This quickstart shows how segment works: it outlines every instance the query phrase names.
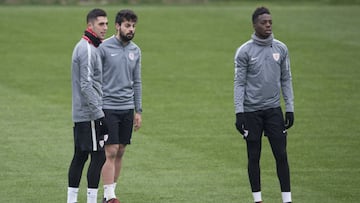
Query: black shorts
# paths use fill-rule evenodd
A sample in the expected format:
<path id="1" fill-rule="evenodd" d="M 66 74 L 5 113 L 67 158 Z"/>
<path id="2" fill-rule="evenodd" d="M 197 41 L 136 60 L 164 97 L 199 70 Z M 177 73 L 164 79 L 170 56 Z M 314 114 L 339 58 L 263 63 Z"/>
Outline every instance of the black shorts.
<path id="1" fill-rule="evenodd" d="M 286 136 L 287 134 L 285 127 L 283 114 L 281 108 L 280 107 L 274 108 L 258 111 L 252 112 L 245 112 L 245 129 L 248 130 L 248 135 L 245 139 L 249 141 L 253 141 L 260 140 L 263 133 L 269 138 L 274 138 Z"/>
<path id="2" fill-rule="evenodd" d="M 96 121 L 76 122 L 75 121 L 73 129 L 74 133 L 74 141 L 75 147 L 79 148 L 82 151 L 90 151 L 88 152 L 96 151 L 100 151 L 104 150 L 104 137 L 105 131 L 104 127 L 99 120 L 94 120 Z"/>
<path id="3" fill-rule="evenodd" d="M 131 144 L 131 140 L 133 128 L 134 113 L 134 109 L 128 110 L 115 110 L 103 109 L 103 110 L 105 114 L 105 121 L 108 131 L 108 137 L 105 143 L 106 145 L 109 144 L 125 144 L 123 145 Z"/>

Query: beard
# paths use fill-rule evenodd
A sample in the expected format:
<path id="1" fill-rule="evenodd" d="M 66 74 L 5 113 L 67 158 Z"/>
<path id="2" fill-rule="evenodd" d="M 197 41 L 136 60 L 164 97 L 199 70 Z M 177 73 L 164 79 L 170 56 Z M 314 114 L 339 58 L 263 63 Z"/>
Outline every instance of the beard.
<path id="1" fill-rule="evenodd" d="M 124 42 L 128 42 L 132 40 L 135 34 L 136 33 L 132 33 L 128 34 L 127 35 L 122 32 L 120 32 L 120 39 Z"/>

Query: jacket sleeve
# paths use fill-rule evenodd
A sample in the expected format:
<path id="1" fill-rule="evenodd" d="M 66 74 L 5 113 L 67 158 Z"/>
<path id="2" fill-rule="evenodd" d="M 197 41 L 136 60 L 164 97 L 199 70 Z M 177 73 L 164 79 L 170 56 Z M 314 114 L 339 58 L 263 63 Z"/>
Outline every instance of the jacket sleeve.
<path id="1" fill-rule="evenodd" d="M 294 99 L 292 82 L 292 78 L 290 66 L 290 60 L 288 51 L 286 47 L 285 46 L 284 53 L 284 57 L 281 64 L 281 86 L 283 97 L 285 102 L 286 112 L 294 112 Z"/>
<path id="2" fill-rule="evenodd" d="M 139 57 L 134 70 L 133 74 L 134 76 L 133 80 L 134 84 L 133 83 L 134 92 L 134 96 L 135 112 L 140 113 L 142 112 L 142 89 L 141 70 L 141 51 L 139 48 Z"/>
<path id="3" fill-rule="evenodd" d="M 91 45 L 87 43 L 87 45 L 85 49 L 81 52 L 80 53 L 80 82 L 81 92 L 92 114 L 92 116 L 91 114 L 92 119 L 96 119 L 100 118 L 104 116 L 104 114 L 102 110 L 102 105 L 99 101 L 99 93 L 95 91 L 93 78 L 95 65 L 99 64 L 95 62 L 100 59 L 98 58 L 96 52 L 92 53 L 91 46 L 90 48 Z"/>
<path id="4" fill-rule="evenodd" d="M 234 99 L 235 113 L 244 112 L 244 100 L 245 88 L 247 69 L 247 60 L 246 55 L 242 49 L 241 46 L 236 52 L 234 60 L 235 71 L 234 82 Z"/>

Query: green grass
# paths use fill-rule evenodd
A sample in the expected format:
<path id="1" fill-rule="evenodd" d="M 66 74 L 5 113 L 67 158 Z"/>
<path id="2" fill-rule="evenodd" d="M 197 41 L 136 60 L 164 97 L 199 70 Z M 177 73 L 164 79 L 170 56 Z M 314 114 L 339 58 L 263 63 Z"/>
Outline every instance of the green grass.
<path id="1" fill-rule="evenodd" d="M 249 38 L 252 32 L 250 17 L 255 7 L 263 4 L 249 2 L 245 4 L 194 6 L 135 6 L 131 7 L 140 15 L 135 42 L 143 49 L 143 128 L 134 134 L 133 143 L 126 152 L 123 170 L 117 191 L 123 203 L 178 203 L 182 202 L 199 203 L 217 202 L 230 203 L 252 201 L 246 170 L 246 145 L 234 128 L 233 91 L 233 59 L 236 48 Z M 67 172 L 73 150 L 72 135 L 70 65 L 71 53 L 85 26 L 85 16 L 90 7 L 68 7 L 2 6 L 0 10 L 0 65 L 1 69 L 0 78 L 0 202 L 66 202 Z M 302 3 L 297 5 L 267 4 L 272 11 L 275 37 L 286 43 L 290 51 L 295 93 L 295 125 L 289 132 L 288 147 L 294 202 L 305 203 L 325 202 L 329 203 L 352 202 L 360 199 L 358 191 L 360 187 L 360 136 L 359 120 L 360 104 L 359 78 L 360 74 L 359 6 L 337 6 Z M 263 199 L 268 203 L 281 202 L 280 190 L 276 175 L 274 161 L 268 143 L 265 139 L 261 163 L 262 171 Z M 103 7 L 108 11 L 110 24 L 109 37 L 113 32 L 113 20 L 116 12 L 121 6 Z M 85 203 L 86 181 L 83 177 L 79 199 Z"/>

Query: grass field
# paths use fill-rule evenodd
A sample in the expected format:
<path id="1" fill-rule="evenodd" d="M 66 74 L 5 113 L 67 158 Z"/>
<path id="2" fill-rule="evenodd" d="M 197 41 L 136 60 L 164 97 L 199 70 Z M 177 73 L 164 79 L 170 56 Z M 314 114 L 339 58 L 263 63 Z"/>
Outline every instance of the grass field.
<path id="1" fill-rule="evenodd" d="M 131 6 L 140 15 L 135 42 L 143 49 L 143 128 L 134 134 L 133 142 L 126 152 L 123 171 L 117 191 L 123 203 L 211 203 L 237 203 L 252 202 L 246 169 L 247 164 L 245 143 L 234 128 L 233 87 L 233 59 L 236 48 L 249 38 L 252 32 L 250 17 L 255 7 L 264 4 L 256 3 L 197 6 Z M 72 49 L 84 30 L 86 12 L 93 7 L 60 7 L 2 6 L 0 10 L 0 123 L 0 202 L 66 202 L 67 172 L 73 149 L 72 137 L 70 63 Z M 327 203 L 354 202 L 359 200 L 360 176 L 360 115 L 360 79 L 360 39 L 360 6 L 335 6 L 316 4 L 283 5 L 272 3 L 266 5 L 272 10 L 274 36 L 286 43 L 290 51 L 295 93 L 295 126 L 289 131 L 288 149 L 291 170 L 293 201 L 299 203 Z M 261 163 L 262 171 L 263 199 L 268 203 L 281 202 L 280 190 L 276 175 L 274 161 L 267 140 L 264 139 Z M 114 32 L 113 21 L 115 14 L 122 6 L 103 7 L 108 11 L 110 23 L 109 37 Z M 80 202 L 85 202 L 86 181 L 83 179 L 79 198 Z"/>

